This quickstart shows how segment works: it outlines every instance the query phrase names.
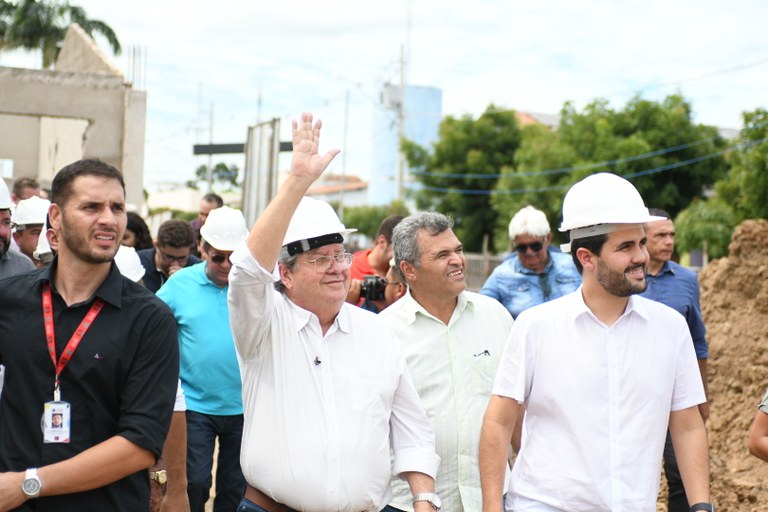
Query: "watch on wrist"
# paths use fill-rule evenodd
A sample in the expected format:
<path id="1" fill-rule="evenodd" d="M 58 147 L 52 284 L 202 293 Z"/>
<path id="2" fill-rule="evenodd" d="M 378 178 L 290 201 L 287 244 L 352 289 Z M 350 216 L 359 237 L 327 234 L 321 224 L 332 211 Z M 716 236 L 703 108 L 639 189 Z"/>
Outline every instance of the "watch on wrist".
<path id="1" fill-rule="evenodd" d="M 418 493 L 413 496 L 413 505 L 420 501 L 426 501 L 430 503 L 435 510 L 440 510 L 441 506 L 441 502 L 439 496 L 434 493 Z"/>
<path id="2" fill-rule="evenodd" d="M 697 503 L 693 505 L 689 508 L 689 512 L 703 511 L 708 512 L 715 512 L 715 507 L 712 503 L 700 502 L 702 503 Z"/>
<path id="3" fill-rule="evenodd" d="M 37 473 L 37 468 L 31 468 L 26 470 L 24 480 L 22 486 L 22 490 L 25 495 L 29 498 L 36 498 L 39 496 L 42 485 Z"/>

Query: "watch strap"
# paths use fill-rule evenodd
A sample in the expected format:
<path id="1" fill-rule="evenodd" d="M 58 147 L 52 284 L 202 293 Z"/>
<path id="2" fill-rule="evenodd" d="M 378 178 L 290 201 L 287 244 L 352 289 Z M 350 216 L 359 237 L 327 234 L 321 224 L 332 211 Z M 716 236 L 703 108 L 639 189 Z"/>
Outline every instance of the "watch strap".
<path id="1" fill-rule="evenodd" d="M 713 504 L 705 502 L 701 502 L 693 505 L 689 508 L 689 512 L 703 511 L 708 512 L 715 512 L 715 508 Z"/>

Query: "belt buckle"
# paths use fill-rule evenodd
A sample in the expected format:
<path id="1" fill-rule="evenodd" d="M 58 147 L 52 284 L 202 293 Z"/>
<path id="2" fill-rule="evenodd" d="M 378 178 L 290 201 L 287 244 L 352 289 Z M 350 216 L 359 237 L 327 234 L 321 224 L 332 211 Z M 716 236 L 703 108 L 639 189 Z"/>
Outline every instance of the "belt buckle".
<path id="1" fill-rule="evenodd" d="M 167 480 L 167 474 L 165 469 L 157 471 L 150 471 L 150 479 L 156 482 L 161 485 L 166 484 Z"/>

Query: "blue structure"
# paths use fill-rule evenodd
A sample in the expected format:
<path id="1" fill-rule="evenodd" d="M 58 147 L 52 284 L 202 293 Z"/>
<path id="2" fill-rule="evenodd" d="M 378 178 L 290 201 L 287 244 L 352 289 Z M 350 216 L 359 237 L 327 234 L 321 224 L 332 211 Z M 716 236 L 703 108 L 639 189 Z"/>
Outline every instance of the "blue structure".
<path id="1" fill-rule="evenodd" d="M 372 166 L 369 177 L 368 202 L 372 205 L 385 205 L 397 198 L 398 148 L 398 110 L 400 106 L 401 89 L 398 85 L 386 84 L 382 92 L 383 109 L 379 109 L 375 114 L 373 124 L 375 140 L 373 144 Z M 442 90 L 434 87 L 407 85 L 405 89 L 404 118 L 404 137 L 430 150 L 438 138 L 439 125 L 442 119 Z M 403 175 L 404 183 L 403 188 L 407 191 L 410 180 L 406 162 Z"/>

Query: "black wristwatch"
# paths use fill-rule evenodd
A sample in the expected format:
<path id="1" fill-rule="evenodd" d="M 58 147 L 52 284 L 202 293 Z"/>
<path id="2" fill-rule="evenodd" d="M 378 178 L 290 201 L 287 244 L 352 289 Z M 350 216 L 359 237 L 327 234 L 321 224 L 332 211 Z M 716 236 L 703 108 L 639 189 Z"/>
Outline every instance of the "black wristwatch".
<path id="1" fill-rule="evenodd" d="M 712 503 L 700 502 L 702 503 L 697 503 L 693 505 L 689 508 L 689 512 L 703 511 L 708 512 L 715 512 L 715 507 Z"/>

